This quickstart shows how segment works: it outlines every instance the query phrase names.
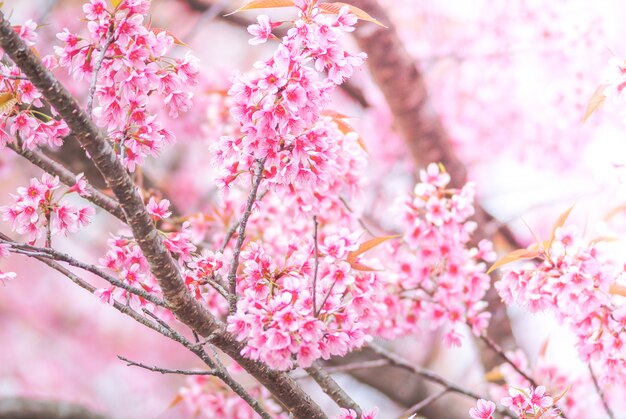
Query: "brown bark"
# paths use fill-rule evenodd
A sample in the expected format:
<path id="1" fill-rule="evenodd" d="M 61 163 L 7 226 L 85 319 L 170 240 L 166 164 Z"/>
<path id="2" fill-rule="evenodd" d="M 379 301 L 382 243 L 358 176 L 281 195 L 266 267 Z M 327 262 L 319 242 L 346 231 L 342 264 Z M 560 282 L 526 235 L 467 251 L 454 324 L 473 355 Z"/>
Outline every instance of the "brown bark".
<path id="1" fill-rule="evenodd" d="M 308 418 L 322 418 L 326 417 L 321 409 L 287 374 L 273 371 L 265 365 L 244 358 L 240 353 L 243 345 L 235 340 L 234 336 L 226 332 L 224 324 L 211 315 L 199 302 L 195 300 L 183 282 L 175 262 L 165 247 L 161 238 L 144 206 L 143 200 L 138 194 L 134 183 L 117 157 L 111 146 L 73 97 L 43 65 L 40 60 L 15 32 L 4 14 L 0 12 L 0 45 L 9 56 L 56 110 L 65 121 L 93 162 L 118 200 L 134 237 L 149 263 L 152 272 L 156 275 L 168 307 L 179 320 L 203 336 L 215 335 L 214 344 L 234 359 L 263 385 L 292 413 L 297 417 Z"/>

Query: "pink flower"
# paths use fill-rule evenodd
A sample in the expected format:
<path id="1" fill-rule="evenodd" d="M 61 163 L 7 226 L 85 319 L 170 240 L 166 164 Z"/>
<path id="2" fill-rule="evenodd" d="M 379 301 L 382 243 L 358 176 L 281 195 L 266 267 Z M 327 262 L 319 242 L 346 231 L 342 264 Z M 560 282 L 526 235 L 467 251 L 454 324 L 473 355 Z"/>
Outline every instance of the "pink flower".
<path id="1" fill-rule="evenodd" d="M 16 278 L 16 273 L 12 272 L 0 272 L 0 284 L 5 285 L 6 285 L 7 282 Z"/>
<path id="2" fill-rule="evenodd" d="M 250 45 L 255 45 L 263 43 L 267 41 L 272 36 L 272 30 L 276 27 L 280 26 L 280 23 L 272 23 L 267 15 L 260 15 L 257 19 L 258 23 L 256 24 L 249 25 L 247 29 L 250 34 L 254 37 L 248 41 Z"/>
<path id="3" fill-rule="evenodd" d="M 149 214 L 156 220 L 160 220 L 171 216 L 171 211 L 169 211 L 170 201 L 166 199 L 162 199 L 157 203 L 154 197 L 150 197 L 150 199 L 146 207 Z"/>
<path id="4" fill-rule="evenodd" d="M 469 414 L 472 419 L 493 419 L 493 414 L 495 411 L 496 406 L 492 401 L 488 401 L 480 398 L 477 402 L 477 407 L 469 409 Z"/>
<path id="5" fill-rule="evenodd" d="M 92 20 L 100 20 L 106 18 L 107 14 L 108 14 L 106 9 L 107 5 L 105 0 L 92 0 L 88 3 L 83 5 L 83 10 L 87 19 Z"/>

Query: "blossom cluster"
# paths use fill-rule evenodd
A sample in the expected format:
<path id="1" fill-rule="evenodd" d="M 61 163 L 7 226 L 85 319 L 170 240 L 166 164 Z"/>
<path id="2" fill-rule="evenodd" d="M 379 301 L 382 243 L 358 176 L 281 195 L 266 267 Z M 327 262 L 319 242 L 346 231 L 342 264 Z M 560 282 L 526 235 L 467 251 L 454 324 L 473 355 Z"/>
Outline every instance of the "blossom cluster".
<path id="1" fill-rule="evenodd" d="M 76 185 L 67 191 L 60 197 L 55 196 L 55 191 L 60 187 L 59 178 L 44 173 L 40 179 L 32 178 L 28 187 L 18 187 L 16 195 L 12 195 L 15 203 L 0 208 L 3 220 L 11 223 L 11 229 L 19 234 L 26 234 L 31 243 L 47 234 L 65 234 L 77 232 L 80 228 L 89 224 L 90 218 L 96 212 L 92 206 L 87 206 L 80 208 L 60 200 L 65 194 L 75 192 L 82 194 L 86 193 L 86 184 L 82 176 L 77 179 Z"/>
<path id="2" fill-rule="evenodd" d="M 216 292 L 212 286 L 228 273 L 223 253 L 207 251 L 198 254 L 193 237 L 192 225 L 188 220 L 171 230 L 167 232 L 161 231 L 165 247 L 176 259 L 181 269 L 181 273 L 185 283 L 196 299 L 205 303 L 207 308 L 217 315 L 225 313 L 227 308 L 225 299 Z M 119 280 L 130 286 L 140 289 L 156 296 L 160 296 L 161 292 L 156 278 L 150 269 L 148 262 L 134 239 L 121 235 L 111 237 L 108 242 L 109 250 L 99 261 L 100 265 L 115 272 Z M 130 304 L 135 307 L 153 309 L 152 304 L 141 297 L 121 288 L 114 286 L 97 290 L 97 294 L 101 300 L 110 304 L 116 301 L 122 301 Z M 166 222 L 171 215 L 170 202 L 166 199 L 158 200 L 154 197 L 150 197 L 146 206 L 147 211 L 151 216 L 155 223 Z M 171 227 L 171 223 L 166 226 Z"/>
<path id="3" fill-rule="evenodd" d="M 378 275 L 372 272 L 360 272 L 352 268 L 347 260 L 350 249 L 355 249 L 357 236 L 343 229 L 340 233 L 322 236 L 316 268 L 314 244 L 310 239 L 290 240 L 287 251 L 282 258 L 273 258 L 264 251 L 264 247 L 256 242 L 250 242 L 241 256 L 243 271 L 237 279 L 240 295 L 236 312 L 228 318 L 228 330 L 236 334 L 239 340 L 246 340 L 245 356 L 267 363 L 272 368 L 286 370 L 294 366 L 294 361 L 301 367 L 308 367 L 317 359 L 344 355 L 348 352 L 363 345 L 371 331 L 375 329 L 384 313 L 384 306 L 379 301 L 383 284 Z"/>
<path id="4" fill-rule="evenodd" d="M 65 44 L 56 48 L 60 66 L 67 67 L 76 80 L 94 80 L 94 71 L 98 71 L 95 86 L 93 117 L 98 125 L 105 128 L 115 145 L 119 156 L 128 170 L 134 171 L 136 166 L 142 164 L 146 155 L 156 156 L 162 147 L 174 139 L 173 135 L 158 119 L 155 111 L 158 100 L 172 118 L 190 109 L 192 93 L 188 89 L 195 84 L 198 71 L 197 60 L 188 52 L 183 58 L 173 59 L 165 55 L 176 40 L 164 30 L 152 29 L 144 25 L 145 15 L 149 12 L 150 0 L 124 0 L 112 11 L 108 10 L 105 0 L 92 0 L 83 6 L 87 21 L 88 35 L 84 38 L 65 29 L 56 36 Z"/>
<path id="5" fill-rule="evenodd" d="M 621 272 L 604 257 L 596 244 L 585 245 L 574 227 L 558 227 L 555 231 L 553 239 L 540 247 L 536 256 L 541 262 L 527 264 L 521 268 L 507 268 L 495 286 L 503 300 L 508 304 L 519 303 L 532 312 L 543 311 L 553 313 L 559 321 L 569 326 L 575 336 L 578 352 L 583 361 L 593 363 L 602 382 L 618 381 L 623 383 L 626 378 L 626 363 L 623 354 L 626 337 L 626 309 L 613 294 L 619 284 L 615 283 Z"/>
<path id="6" fill-rule="evenodd" d="M 364 53 L 353 55 L 345 51 L 339 41 L 341 32 L 352 30 L 357 18 L 345 8 L 337 15 L 322 13 L 316 6 L 316 1 L 296 1 L 300 14 L 269 60 L 255 63 L 255 72 L 235 77 L 228 94 L 235 100 L 231 112 L 239 127 L 240 135 L 223 136 L 213 149 L 220 169 L 220 182 L 224 187 L 228 186 L 243 173 L 251 172 L 257 161 L 264 161 L 264 179 L 270 185 L 288 195 L 296 193 L 303 209 L 309 209 L 330 190 L 337 191 L 337 179 L 349 179 L 352 186 L 357 182 L 357 177 L 348 175 L 354 168 L 362 166 L 364 151 L 359 149 L 356 135 L 342 133 L 330 115 L 324 113 L 332 89 L 353 74 L 354 68 L 363 64 Z M 260 17 L 258 23 L 249 29 L 254 36 L 253 44 L 268 39 L 275 24 L 266 17 Z"/>
<path id="7" fill-rule="evenodd" d="M 561 418 L 559 409 L 555 407 L 555 399 L 547 394 L 545 387 L 540 385 L 535 388 L 531 386 L 525 389 L 512 387 L 509 390 L 509 395 L 500 401 L 501 405 L 516 414 L 519 419 L 544 418 Z M 470 409 L 469 414 L 472 419 L 493 419 L 496 407 L 494 402 L 481 399 L 477 401 L 477 406 Z"/>
<path id="8" fill-rule="evenodd" d="M 259 417 L 246 402 L 215 378 L 203 375 L 189 377 L 185 386 L 181 388 L 179 393 L 187 408 L 192 416 L 210 419 L 232 418 L 245 419 L 253 419 Z M 271 414 L 274 419 L 285 419 L 289 416 L 282 412 L 281 407 L 273 401 L 271 395 L 264 387 L 258 386 L 245 389 L 253 398 L 260 401 L 264 410 Z"/>
<path id="9" fill-rule="evenodd" d="M 15 137 L 19 138 L 21 146 L 29 150 L 44 146 L 56 148 L 62 145 L 64 137 L 69 134 L 69 129 L 65 122 L 56 118 L 53 108 L 51 117 L 44 110 L 42 95 L 24 75 L 19 68 L 6 58 L 0 62 L 0 123 L 0 147 L 4 147 L 8 143 L 13 142 Z M 29 47 L 33 47 L 37 39 L 36 29 L 37 25 L 34 21 L 28 20 L 22 25 L 13 28 Z M 51 69 L 56 66 L 56 60 L 50 56 L 45 56 L 42 61 L 47 68 Z"/>
<path id="10" fill-rule="evenodd" d="M 476 227 L 475 222 L 468 220 L 474 213 L 474 188 L 470 182 L 459 190 L 447 188 L 451 178 L 440 165 L 432 163 L 419 173 L 421 182 L 415 186 L 414 195 L 401 198 L 401 209 L 402 225 L 405 230 L 402 241 L 391 245 L 391 259 L 395 265 L 389 269 L 391 278 L 386 301 L 391 314 L 382 325 L 382 333 L 390 336 L 411 332 L 419 325 L 428 324 L 433 328 L 442 327 L 446 329 L 444 340 L 448 345 L 461 345 L 461 338 L 457 326 L 469 325 L 476 336 L 480 335 L 487 327 L 490 315 L 485 309 L 488 304 L 483 300 L 491 282 L 485 271 L 485 261 L 493 261 L 495 257 L 491 242 L 483 240 L 475 247 L 471 246 L 472 234 Z"/>

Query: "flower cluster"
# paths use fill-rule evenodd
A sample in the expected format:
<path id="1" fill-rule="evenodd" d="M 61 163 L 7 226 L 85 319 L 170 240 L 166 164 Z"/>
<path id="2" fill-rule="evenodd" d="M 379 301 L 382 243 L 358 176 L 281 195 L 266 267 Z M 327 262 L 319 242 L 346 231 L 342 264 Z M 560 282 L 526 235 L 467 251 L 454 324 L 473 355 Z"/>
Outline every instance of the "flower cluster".
<path id="1" fill-rule="evenodd" d="M 259 243 L 251 242 L 241 254 L 243 273 L 237 278 L 240 295 L 236 313 L 228 318 L 228 330 L 236 334 L 239 340 L 246 340 L 245 355 L 253 359 L 263 361 L 273 368 L 283 370 L 291 368 L 295 361 L 299 367 L 308 367 L 317 359 L 344 355 L 348 352 L 363 345 L 370 331 L 377 326 L 384 313 L 384 305 L 380 304 L 377 296 L 382 294 L 382 282 L 375 273 L 367 272 L 357 272 L 346 260 L 350 249 L 355 249 L 356 237 L 345 230 L 322 238 L 319 248 L 318 268 L 315 267 L 314 246 L 311 240 L 291 240 L 282 265 L 277 260 L 266 253 Z"/>
<path id="2" fill-rule="evenodd" d="M 148 262 L 141 250 L 134 240 L 121 236 L 112 236 L 108 241 L 109 250 L 99 261 L 100 265 L 115 272 L 120 280 L 130 286 L 141 289 L 149 293 L 156 295 L 160 295 L 160 289 L 156 279 L 150 270 Z M 97 290 L 96 295 L 104 302 L 112 304 L 116 301 L 122 301 L 134 307 L 153 309 L 152 304 L 144 299 L 128 291 L 118 287 L 110 286 L 110 287 Z"/>
<path id="3" fill-rule="evenodd" d="M 555 231 L 553 239 L 541 246 L 536 252 L 535 256 L 540 259 L 540 263 L 530 263 L 519 269 L 506 269 L 501 279 L 495 285 L 500 295 L 507 304 L 518 303 L 524 306 L 532 312 L 545 311 L 553 313 L 559 321 L 568 325 L 577 338 L 577 348 L 580 356 L 586 362 L 593 362 L 602 381 L 615 381 L 623 382 L 626 378 L 626 362 L 623 355 L 626 338 L 626 310 L 612 294 L 621 287 L 615 282 L 621 272 L 603 257 L 596 244 L 584 245 L 574 227 L 558 227 Z"/>
<path id="4" fill-rule="evenodd" d="M 356 135 L 342 133 L 332 116 L 323 113 L 333 88 L 352 75 L 354 68 L 360 66 L 365 58 L 364 54 L 351 55 L 342 48 L 339 42 L 341 30 L 351 30 L 357 18 L 348 13 L 345 7 L 339 15 L 323 14 L 315 5 L 315 1 L 298 1 L 299 15 L 271 58 L 255 65 L 256 70 L 252 73 L 235 77 L 229 94 L 235 102 L 230 112 L 240 127 L 240 135 L 221 137 L 214 150 L 218 165 L 221 169 L 220 181 L 223 186 L 229 186 L 240 174 L 252 171 L 256 161 L 264 161 L 264 179 L 273 187 L 293 195 L 297 190 L 301 207 L 309 208 L 331 190 L 336 191 L 338 179 L 348 179 L 349 183 L 355 184 L 357 177 L 348 175 L 355 168 L 360 167 L 364 152 L 360 150 Z M 255 35 L 254 44 L 267 39 L 276 25 L 266 17 L 260 17 L 258 25 L 253 25 L 249 30 Z"/>
<path id="5" fill-rule="evenodd" d="M 15 137 L 19 138 L 21 146 L 29 150 L 44 146 L 55 148 L 61 146 L 63 142 L 63 138 L 69 134 L 69 129 L 64 121 L 55 118 L 54 109 L 51 116 L 45 113 L 42 95 L 24 75 L 19 68 L 7 59 L 3 59 L 0 63 L 0 122 L 0 147 L 4 147 L 8 143 L 13 142 Z M 28 46 L 33 46 L 37 38 L 36 30 L 37 24 L 31 20 L 27 20 L 23 25 L 14 27 L 15 30 Z M 43 59 L 44 65 L 51 70 L 57 65 L 53 57 L 48 56 Z"/>
<path id="6" fill-rule="evenodd" d="M 214 286 L 218 278 L 227 278 L 228 265 L 225 261 L 223 254 L 209 251 L 205 251 L 202 255 L 194 257 L 191 260 L 183 271 L 183 276 L 185 283 L 197 300 L 203 301 L 213 314 L 219 315 L 224 314 L 228 311 L 227 301 L 223 298 L 215 291 Z"/>
<path id="7" fill-rule="evenodd" d="M 192 416 L 210 419 L 232 418 L 245 419 L 253 419 L 259 417 L 247 403 L 218 380 L 213 377 L 200 375 L 190 377 L 179 393 L 188 410 Z M 282 412 L 280 406 L 273 401 L 268 391 L 262 386 L 245 389 L 253 398 L 260 401 L 263 407 L 275 419 L 285 419 L 289 416 Z"/>
<path id="8" fill-rule="evenodd" d="M 560 418 L 560 410 L 554 406 L 556 402 L 554 398 L 548 395 L 544 386 L 538 386 L 535 388 L 532 387 L 525 389 L 510 387 L 508 396 L 503 398 L 500 402 L 503 407 L 507 408 L 516 414 L 519 419 Z M 493 415 L 496 409 L 495 403 L 483 399 L 477 400 L 477 406 L 469 410 L 469 414 L 472 419 L 494 419 Z"/>
<path id="9" fill-rule="evenodd" d="M 472 248 L 469 241 L 477 224 L 467 219 L 474 214 L 473 200 L 474 194 L 473 184 L 468 184 L 459 190 L 446 188 L 451 178 L 439 165 L 433 163 L 420 172 L 421 183 L 416 184 L 413 196 L 404 197 L 400 203 L 405 230 L 403 243 L 393 245 L 391 258 L 395 263 L 388 293 L 387 303 L 392 314 L 383 325 L 383 333 L 389 334 L 411 332 L 419 324 L 429 324 L 432 328 L 445 327 L 447 331 L 443 341 L 450 345 L 461 345 L 461 340 L 456 328 L 460 325 L 470 325 L 474 334 L 479 335 L 486 329 L 490 314 L 484 310 L 487 304 L 483 299 L 490 283 L 483 261 L 492 261 L 495 257 L 491 243 L 484 240 Z"/>
<path id="10" fill-rule="evenodd" d="M 58 178 L 45 173 L 40 179 L 32 178 L 28 187 L 18 187 L 16 195 L 12 195 L 15 201 L 13 205 L 4 206 L 0 208 L 3 220 L 11 222 L 12 230 L 20 234 L 26 234 L 31 244 L 46 234 L 65 234 L 72 233 L 89 224 L 90 218 L 95 212 L 94 208 L 90 206 L 78 208 L 65 202 L 61 202 L 61 197 L 67 193 L 84 191 L 82 178 L 78 180 L 77 185 L 58 198 L 55 197 L 55 192 L 60 186 Z"/>
<path id="11" fill-rule="evenodd" d="M 124 0 L 112 11 L 108 11 L 105 0 L 92 0 L 83 7 L 88 22 L 88 35 L 85 39 L 64 29 L 57 37 L 64 43 L 64 47 L 56 47 L 60 66 L 67 67 L 76 79 L 92 80 L 94 71 L 98 71 L 95 89 L 93 115 L 97 124 L 106 128 L 125 166 L 131 171 L 143 163 L 145 157 L 149 155 L 156 156 L 163 146 L 174 139 L 173 134 L 158 121 L 155 112 L 157 99 L 172 118 L 190 109 L 192 95 L 187 89 L 195 84 L 198 72 L 197 59 L 188 53 L 181 59 L 171 59 L 165 55 L 176 40 L 165 31 L 151 29 L 143 23 L 149 8 L 150 0 Z"/>

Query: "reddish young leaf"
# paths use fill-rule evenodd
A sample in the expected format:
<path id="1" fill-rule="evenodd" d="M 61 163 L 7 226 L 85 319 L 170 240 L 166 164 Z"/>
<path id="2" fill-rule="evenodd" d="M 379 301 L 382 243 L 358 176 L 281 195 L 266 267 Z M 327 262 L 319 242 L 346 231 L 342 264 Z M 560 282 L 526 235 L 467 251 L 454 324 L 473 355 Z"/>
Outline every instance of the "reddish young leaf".
<path id="1" fill-rule="evenodd" d="M 400 235 L 392 235 L 390 236 L 383 236 L 374 238 L 364 242 L 360 244 L 359 248 L 355 251 L 349 252 L 346 260 L 354 269 L 361 270 L 368 270 L 373 271 L 374 269 L 358 263 L 356 261 L 357 257 L 362 254 L 383 243 L 388 240 L 396 238 L 401 237 Z"/>
<path id="2" fill-rule="evenodd" d="M 556 230 L 564 225 L 566 221 L 574 207 L 574 205 L 571 206 L 571 207 L 567 209 L 564 213 L 561 214 L 554 225 L 552 229 L 550 238 L 548 242 L 547 248 L 550 248 L 554 240 L 555 236 Z"/>
<path id="3" fill-rule="evenodd" d="M 511 252 L 496 262 L 491 266 L 487 272 L 487 275 L 500 267 L 505 265 L 519 260 L 532 259 L 540 255 L 540 251 L 537 247 L 537 249 L 519 249 Z"/>
<path id="4" fill-rule="evenodd" d="M 626 286 L 614 283 L 610 285 L 609 289 L 609 293 L 615 295 L 623 296 L 626 297 Z"/>
<path id="5" fill-rule="evenodd" d="M 589 117 L 598 109 L 599 109 L 604 102 L 606 97 L 604 94 L 604 86 L 600 85 L 594 92 L 591 97 L 588 103 L 583 120 L 583 123 L 586 122 Z"/>
<path id="6" fill-rule="evenodd" d="M 173 38 L 175 44 L 177 45 L 184 46 L 189 46 L 186 44 L 172 33 L 168 30 L 160 28 L 151 28 L 151 31 L 156 35 L 162 32 L 164 32 L 169 36 Z"/>
<path id="7" fill-rule="evenodd" d="M 237 13 L 241 11 L 257 9 L 271 8 L 286 7 L 290 7 L 294 6 L 294 0 L 252 0 L 243 6 L 232 12 L 226 15 L 227 16 Z"/>
<path id="8" fill-rule="evenodd" d="M 376 19 L 361 9 L 355 6 L 340 2 L 334 2 L 332 3 L 321 3 L 317 6 L 323 11 L 330 14 L 338 14 L 343 7 L 347 6 L 352 14 L 356 15 L 358 19 L 368 21 L 376 24 L 382 27 L 387 28 L 386 26 L 381 23 Z"/>

